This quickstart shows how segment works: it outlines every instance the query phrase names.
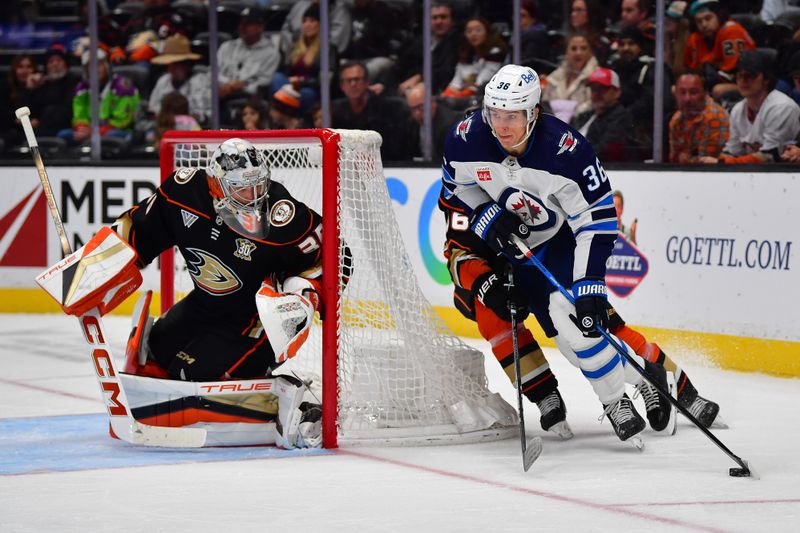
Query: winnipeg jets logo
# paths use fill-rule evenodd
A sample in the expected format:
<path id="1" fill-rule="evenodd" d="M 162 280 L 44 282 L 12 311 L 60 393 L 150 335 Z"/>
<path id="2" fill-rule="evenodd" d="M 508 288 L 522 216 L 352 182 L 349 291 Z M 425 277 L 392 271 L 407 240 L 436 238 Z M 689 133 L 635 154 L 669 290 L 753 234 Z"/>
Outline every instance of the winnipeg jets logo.
<path id="1" fill-rule="evenodd" d="M 192 248 L 185 248 L 186 267 L 197 287 L 214 296 L 219 296 L 233 293 L 242 287 L 242 282 L 231 268 L 214 255 L 203 250 Z"/>
<path id="2" fill-rule="evenodd" d="M 555 221 L 554 214 L 543 205 L 539 199 L 531 195 L 515 189 L 509 189 L 508 196 L 505 197 L 505 205 L 506 209 L 516 214 L 528 227 L 537 231 L 542 231 L 552 226 Z"/>
<path id="3" fill-rule="evenodd" d="M 199 217 L 195 214 L 182 209 L 181 212 L 183 223 L 186 228 L 190 228 L 192 225 Z"/>
<path id="4" fill-rule="evenodd" d="M 472 117 L 470 116 L 459 123 L 456 129 L 456 135 L 459 136 L 466 142 L 466 137 L 470 129 L 472 121 Z"/>
<path id="5" fill-rule="evenodd" d="M 558 144 L 559 148 L 557 155 L 561 155 L 562 153 L 567 152 L 571 153 L 574 152 L 579 142 L 573 135 L 570 131 L 566 131 L 562 136 Z"/>
<path id="6" fill-rule="evenodd" d="M 234 256 L 247 261 L 251 261 L 251 256 L 252 252 L 257 248 L 251 241 L 243 238 L 239 238 L 235 240 L 238 249 L 234 252 Z"/>

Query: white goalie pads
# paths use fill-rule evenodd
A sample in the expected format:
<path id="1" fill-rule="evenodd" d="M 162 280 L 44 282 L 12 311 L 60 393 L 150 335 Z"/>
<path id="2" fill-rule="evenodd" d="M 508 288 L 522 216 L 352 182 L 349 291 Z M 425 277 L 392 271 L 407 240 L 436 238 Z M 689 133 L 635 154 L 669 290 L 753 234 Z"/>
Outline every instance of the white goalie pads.
<path id="1" fill-rule="evenodd" d="M 288 449 L 312 447 L 321 447 L 322 441 L 319 417 L 320 405 L 307 403 L 314 400 L 310 394 L 304 397 L 307 387 L 291 376 L 274 376 L 260 379 L 205 382 L 187 382 L 121 373 L 120 377 L 124 385 L 132 412 L 139 421 L 157 428 L 161 426 L 197 428 L 206 431 L 205 446 L 230 446 L 275 445 Z"/>
<path id="2" fill-rule="evenodd" d="M 114 309 L 140 286 L 142 282 L 141 274 L 135 263 L 137 256 L 136 251 L 109 227 L 104 227 L 83 246 L 35 278 L 36 282 L 61 306 L 65 313 L 80 316 L 97 306 L 101 316 Z"/>
<path id="3" fill-rule="evenodd" d="M 263 327 L 276 358 L 276 362 L 281 363 L 294 356 L 306 340 L 316 311 L 317 296 L 312 284 L 306 279 L 299 277 L 289 277 L 283 284 L 282 291 L 278 292 L 270 283 L 264 282 L 255 297 L 258 313 Z"/>

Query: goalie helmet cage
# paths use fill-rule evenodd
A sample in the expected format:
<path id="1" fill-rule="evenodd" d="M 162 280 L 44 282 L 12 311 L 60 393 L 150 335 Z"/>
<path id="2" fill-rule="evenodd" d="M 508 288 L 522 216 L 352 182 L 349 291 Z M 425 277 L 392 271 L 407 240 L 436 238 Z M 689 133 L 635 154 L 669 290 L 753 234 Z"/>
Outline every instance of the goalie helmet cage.
<path id="1" fill-rule="evenodd" d="M 314 322 L 309 339 L 296 356 L 279 367 L 276 373 L 322 376 L 323 446 L 330 448 L 343 444 L 419 445 L 494 440 L 517 435 L 517 412 L 487 387 L 482 353 L 472 349 L 450 331 L 423 296 L 410 265 L 388 193 L 380 157 L 381 135 L 368 131 L 318 129 L 265 131 L 168 131 L 162 139 L 160 151 L 162 181 L 178 168 L 204 168 L 214 149 L 225 140 L 236 136 L 250 141 L 266 154 L 273 179 L 286 185 L 292 195 L 323 215 L 323 320 Z M 161 255 L 161 312 L 166 312 L 180 292 L 191 290 L 191 280 L 172 249 Z M 345 258 L 345 250 L 350 250 L 351 260 Z"/>

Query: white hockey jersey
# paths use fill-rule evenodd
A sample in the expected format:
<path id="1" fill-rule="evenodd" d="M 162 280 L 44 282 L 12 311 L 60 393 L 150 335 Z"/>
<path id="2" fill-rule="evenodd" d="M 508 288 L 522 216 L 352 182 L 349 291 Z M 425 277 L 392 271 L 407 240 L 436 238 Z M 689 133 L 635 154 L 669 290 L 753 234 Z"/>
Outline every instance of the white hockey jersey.
<path id="1" fill-rule="evenodd" d="M 518 157 L 510 156 L 502 147 L 483 120 L 480 113 L 476 112 L 464 119 L 452 129 L 445 144 L 443 167 L 443 196 L 448 202 L 460 204 L 468 215 L 484 202 L 493 201 L 519 217 L 531 230 L 526 244 L 536 253 L 543 251 L 565 222 L 569 225 L 575 240 L 575 254 L 573 268 L 573 281 L 587 277 L 601 279 L 605 277 L 605 263 L 612 251 L 617 232 L 617 222 L 610 185 L 606 174 L 593 149 L 582 135 L 565 123 L 550 115 L 541 114 L 525 152 Z"/>

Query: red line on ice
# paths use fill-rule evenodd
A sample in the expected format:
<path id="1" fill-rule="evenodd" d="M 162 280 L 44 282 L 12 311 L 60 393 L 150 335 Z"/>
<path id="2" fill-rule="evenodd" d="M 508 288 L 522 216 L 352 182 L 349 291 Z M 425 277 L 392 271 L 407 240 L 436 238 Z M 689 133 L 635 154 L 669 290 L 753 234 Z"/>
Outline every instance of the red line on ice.
<path id="1" fill-rule="evenodd" d="M 360 451 L 338 449 L 336 453 L 340 455 L 350 455 L 376 461 L 452 478 L 468 481 L 521 493 L 528 494 L 539 497 L 617 514 L 621 514 L 638 518 L 649 521 L 679 526 L 698 531 L 717 533 L 725 532 L 725 530 L 642 512 L 622 508 L 618 505 L 604 504 L 513 485 L 501 482 L 464 474 L 371 455 Z"/>
<path id="2" fill-rule="evenodd" d="M 4 379 L 6 378 L 0 378 L 0 383 L 2 383 L 20 387 L 32 389 L 78 399 L 90 401 L 97 403 L 99 398 L 93 397 L 81 395 L 59 390 L 14 380 Z"/>

